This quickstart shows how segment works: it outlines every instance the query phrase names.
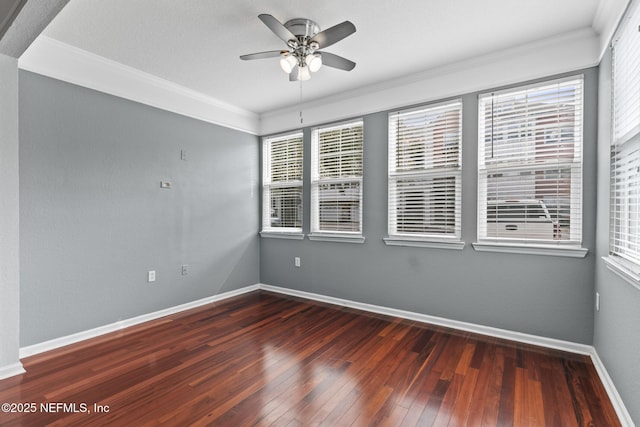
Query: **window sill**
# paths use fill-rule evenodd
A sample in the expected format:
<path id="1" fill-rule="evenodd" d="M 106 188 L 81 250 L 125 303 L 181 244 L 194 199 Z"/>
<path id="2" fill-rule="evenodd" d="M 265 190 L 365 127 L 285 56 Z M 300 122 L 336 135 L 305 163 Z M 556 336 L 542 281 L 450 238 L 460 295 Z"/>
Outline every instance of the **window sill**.
<path id="1" fill-rule="evenodd" d="M 304 238 L 304 234 L 300 233 L 290 233 L 278 232 L 262 231 L 259 233 L 261 237 L 266 238 L 288 239 L 295 240 L 303 240 Z"/>
<path id="2" fill-rule="evenodd" d="M 387 246 L 392 246 L 420 247 L 425 248 L 446 249 L 455 250 L 463 250 L 465 246 L 465 242 L 459 241 L 440 241 L 416 239 L 396 237 L 387 237 L 382 239 Z"/>
<path id="3" fill-rule="evenodd" d="M 309 240 L 316 241 L 338 242 L 355 243 L 364 243 L 365 237 L 361 235 L 326 234 L 322 233 L 317 233 L 313 234 L 308 235 Z"/>
<path id="4" fill-rule="evenodd" d="M 607 268 L 626 281 L 640 291 L 640 274 L 635 271 L 623 261 L 618 259 L 617 257 L 607 256 L 602 258 Z"/>
<path id="5" fill-rule="evenodd" d="M 567 257 L 583 258 L 588 254 L 588 249 L 586 248 L 572 246 L 568 247 L 558 246 L 552 246 L 528 244 L 488 243 L 472 243 L 473 248 L 479 252 L 490 252 L 511 253 L 522 254 L 541 255 Z"/>

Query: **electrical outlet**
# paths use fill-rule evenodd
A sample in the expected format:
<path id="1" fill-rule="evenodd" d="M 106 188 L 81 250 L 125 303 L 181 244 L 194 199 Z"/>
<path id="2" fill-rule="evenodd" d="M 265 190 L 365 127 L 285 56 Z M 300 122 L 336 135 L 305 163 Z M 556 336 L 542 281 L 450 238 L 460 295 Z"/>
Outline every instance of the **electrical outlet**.
<path id="1" fill-rule="evenodd" d="M 152 271 L 148 271 L 147 280 L 149 282 L 154 282 L 156 279 L 156 271 L 154 270 L 150 270 Z"/>
<path id="2" fill-rule="evenodd" d="M 295 257 L 294 259 L 294 263 L 295 267 L 299 267 L 301 266 L 301 262 L 300 257 Z"/>
<path id="3" fill-rule="evenodd" d="M 595 305 L 596 311 L 600 311 L 600 296 L 599 292 L 596 292 L 595 301 Z"/>
<path id="4" fill-rule="evenodd" d="M 187 151 L 185 150 L 181 150 L 181 160 L 186 161 L 188 160 Z"/>
<path id="5" fill-rule="evenodd" d="M 188 265 L 182 265 L 181 268 L 181 275 L 188 275 Z"/>

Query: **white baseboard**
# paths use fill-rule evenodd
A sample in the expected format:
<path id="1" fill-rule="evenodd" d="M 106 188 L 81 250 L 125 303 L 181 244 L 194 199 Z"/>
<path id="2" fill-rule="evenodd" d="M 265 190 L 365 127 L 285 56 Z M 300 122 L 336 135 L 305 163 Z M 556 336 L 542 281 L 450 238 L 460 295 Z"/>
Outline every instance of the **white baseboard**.
<path id="1" fill-rule="evenodd" d="M 26 357 L 92 338 L 166 316 L 239 295 L 257 290 L 262 290 L 355 309 L 380 314 L 412 320 L 519 342 L 554 349 L 590 356 L 610 399 L 623 426 L 633 427 L 634 424 L 611 378 L 593 346 L 497 328 L 413 312 L 322 295 L 314 293 L 269 285 L 260 283 L 242 288 L 129 319 L 29 346 L 20 349 L 20 358 Z M 0 368 L 0 379 L 19 374 L 25 372 L 21 363 Z"/>
<path id="2" fill-rule="evenodd" d="M 116 331 L 173 314 L 249 292 L 254 291 L 259 289 L 259 285 L 253 285 L 247 287 L 219 294 L 165 309 L 120 321 L 99 327 L 32 345 L 20 348 L 19 354 L 21 359 L 30 356 L 51 350 Z"/>
<path id="3" fill-rule="evenodd" d="M 591 355 L 593 347 L 588 345 L 533 335 L 460 321 L 402 310 L 326 296 L 318 294 L 273 286 L 260 283 L 260 289 L 332 304 L 390 316 L 402 318 L 446 327 L 510 340 L 585 355 Z"/>
<path id="4" fill-rule="evenodd" d="M 624 404 L 622 399 L 617 390 L 613 381 L 609 375 L 607 370 L 604 364 L 600 358 L 595 348 L 592 348 L 592 352 L 590 355 L 595 368 L 600 378 L 602 383 L 605 388 L 617 414 L 619 419 L 623 426 L 628 427 L 634 427 L 635 425 L 631 417 Z"/>
<path id="5" fill-rule="evenodd" d="M 263 284 L 259 284 L 259 289 L 289 295 L 321 302 L 407 319 L 490 336 L 538 346 L 590 356 L 603 385 L 622 425 L 626 427 L 634 427 L 635 425 L 604 365 L 593 346 L 523 333 L 454 320 L 407 311 L 353 301 L 302 291 Z"/>
<path id="6" fill-rule="evenodd" d="M 0 380 L 7 378 L 24 373 L 25 372 L 26 372 L 23 366 L 20 362 L 18 362 L 13 364 L 5 366 L 0 367 Z"/>

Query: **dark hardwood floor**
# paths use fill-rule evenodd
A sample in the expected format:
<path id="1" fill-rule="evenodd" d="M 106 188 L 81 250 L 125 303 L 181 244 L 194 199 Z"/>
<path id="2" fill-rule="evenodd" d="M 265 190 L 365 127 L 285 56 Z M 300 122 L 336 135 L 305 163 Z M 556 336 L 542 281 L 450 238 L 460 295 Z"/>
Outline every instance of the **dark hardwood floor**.
<path id="1" fill-rule="evenodd" d="M 9 410 L 20 410 L 24 413 L 0 412 L 0 426 L 76 425 L 81 426 L 213 425 L 336 426 L 608 426 L 620 424 L 589 357 L 499 339 L 278 295 L 261 290 L 24 359 L 26 374 L 0 381 L 0 403 L 11 403 Z"/>

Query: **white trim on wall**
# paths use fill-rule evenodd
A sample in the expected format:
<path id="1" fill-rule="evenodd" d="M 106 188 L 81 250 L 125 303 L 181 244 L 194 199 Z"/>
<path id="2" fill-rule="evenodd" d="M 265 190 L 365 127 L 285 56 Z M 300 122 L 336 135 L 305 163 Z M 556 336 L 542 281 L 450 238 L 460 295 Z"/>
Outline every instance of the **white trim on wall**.
<path id="1" fill-rule="evenodd" d="M 533 335 L 497 328 L 413 312 L 327 296 L 324 295 L 264 284 L 260 284 L 260 289 L 273 292 L 355 309 L 395 317 L 441 326 L 445 327 L 529 344 L 585 355 L 591 355 L 592 346 L 567 341 Z"/>
<path id="2" fill-rule="evenodd" d="M 253 134 L 258 134 L 259 118 L 257 114 L 218 100 L 177 84 L 45 36 L 40 35 L 19 59 L 19 68 L 81 86 L 207 122 Z"/>
<path id="3" fill-rule="evenodd" d="M 257 290 L 264 290 L 272 292 L 345 307 L 442 326 L 446 327 L 539 346 L 586 355 L 592 355 L 593 347 L 588 345 L 534 335 L 439 317 L 381 306 L 338 298 L 287 288 L 263 284 L 257 284 L 191 302 L 116 322 L 96 328 L 24 347 L 20 348 L 20 358 L 26 357 L 51 350 L 133 326 L 156 319 Z"/>
<path id="4" fill-rule="evenodd" d="M 120 321 L 99 327 L 50 340 L 40 343 L 20 348 L 20 359 L 55 349 L 109 333 L 117 331 L 146 322 L 170 315 L 178 313 L 212 303 L 260 289 L 259 285 L 255 285 L 215 295 L 187 303 Z"/>
<path id="5" fill-rule="evenodd" d="M 300 110 L 304 110 L 305 126 L 312 126 L 333 121 L 445 99 L 480 91 L 592 67 L 598 65 L 600 58 L 600 36 L 591 28 L 586 28 L 546 39 L 442 66 L 380 84 L 375 84 L 303 104 L 262 114 L 259 134 L 271 134 L 290 128 L 292 123 L 296 123 Z"/>
<path id="6" fill-rule="evenodd" d="M 300 108 L 304 110 L 306 127 L 353 117 L 451 97 L 590 67 L 597 65 L 601 57 L 600 36 L 591 28 L 585 28 L 550 38 L 457 62 L 379 84 L 370 85 L 318 100 L 262 114 L 257 114 L 201 94 L 195 91 L 45 36 L 40 36 L 19 59 L 19 68 L 208 122 L 258 135 L 274 134 L 290 129 L 292 123 L 298 123 Z"/>
<path id="7" fill-rule="evenodd" d="M 260 289 L 273 292 L 356 309 L 411 320 L 494 337 L 568 352 L 590 356 L 595 368 L 622 425 L 626 427 L 634 427 L 633 421 L 604 365 L 593 346 L 513 331 L 423 314 L 337 298 L 323 295 L 263 284 L 259 284 Z"/>
<path id="8" fill-rule="evenodd" d="M 31 356 L 129 327 L 160 318 L 257 290 L 263 290 L 272 292 L 369 312 L 391 316 L 504 339 L 568 352 L 590 356 L 604 387 L 623 426 L 633 427 L 634 423 L 604 365 L 593 346 L 513 331 L 460 321 L 344 299 L 260 283 L 162 310 L 81 332 L 25 347 L 20 349 L 20 358 Z M 0 379 L 25 372 L 20 363 L 0 369 Z"/>
<path id="9" fill-rule="evenodd" d="M 18 362 L 10 365 L 0 367 L 0 380 L 21 374 L 26 372 L 23 367 L 22 363 Z"/>
<path id="10" fill-rule="evenodd" d="M 601 60 L 605 53 L 613 36 L 630 0 L 599 0 L 596 13 L 593 19 L 592 26 L 599 35 L 600 33 L 600 49 L 599 60 Z"/>
<path id="11" fill-rule="evenodd" d="M 590 355 L 595 368 L 605 389 L 622 425 L 626 427 L 634 427 L 635 425 L 630 414 L 626 408 L 622 399 L 617 390 L 613 381 L 609 375 L 605 366 L 594 347 L 593 346 Z"/>

